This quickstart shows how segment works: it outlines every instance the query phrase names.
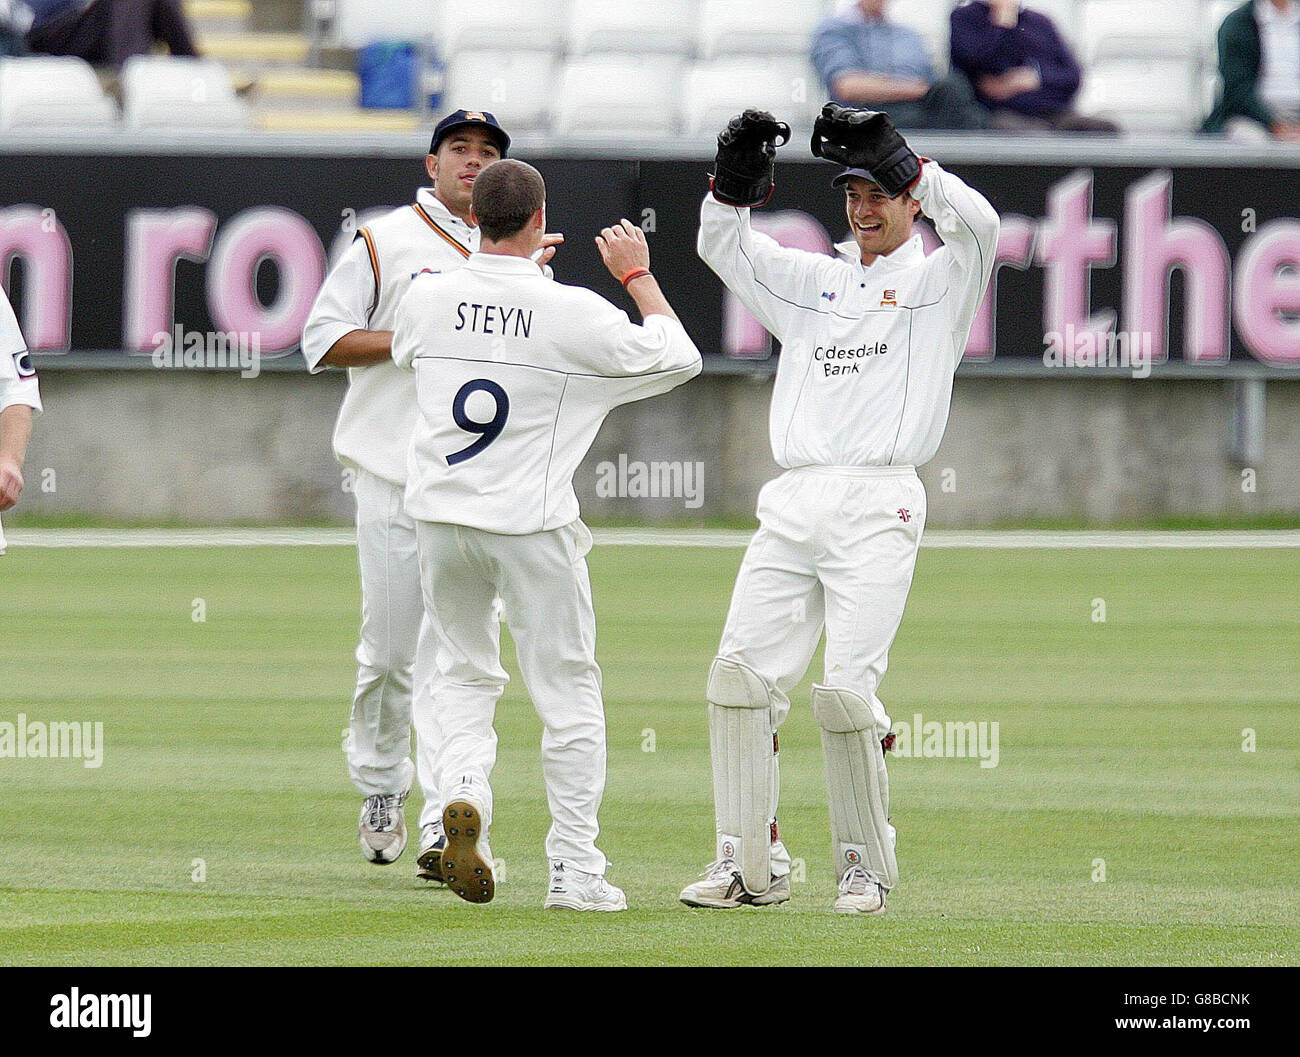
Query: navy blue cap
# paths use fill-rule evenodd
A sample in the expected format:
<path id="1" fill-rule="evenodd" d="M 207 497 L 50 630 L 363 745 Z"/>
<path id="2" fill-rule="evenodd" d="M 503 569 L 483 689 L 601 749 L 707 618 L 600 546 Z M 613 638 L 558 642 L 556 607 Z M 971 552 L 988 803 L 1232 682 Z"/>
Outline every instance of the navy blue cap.
<path id="1" fill-rule="evenodd" d="M 435 154 L 442 139 L 451 132 L 462 127 L 484 127 L 496 139 L 502 157 L 506 157 L 511 139 L 492 113 L 483 111 L 468 111 L 460 108 L 442 119 L 435 127 L 429 153 Z"/>
<path id="2" fill-rule="evenodd" d="M 869 170 L 862 168 L 847 168 L 832 180 L 832 187 L 837 188 L 842 187 L 851 177 L 857 177 L 873 183 L 878 183 L 877 179 Z"/>

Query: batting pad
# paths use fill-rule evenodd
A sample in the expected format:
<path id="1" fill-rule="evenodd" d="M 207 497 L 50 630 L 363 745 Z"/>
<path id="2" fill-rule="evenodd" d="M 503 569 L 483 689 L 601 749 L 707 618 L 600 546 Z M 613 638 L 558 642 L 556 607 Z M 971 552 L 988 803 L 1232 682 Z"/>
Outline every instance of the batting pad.
<path id="1" fill-rule="evenodd" d="M 762 895 L 771 885 L 771 826 L 776 794 L 776 766 L 770 696 L 762 679 L 746 665 L 716 657 L 710 671 L 707 690 L 715 806 L 718 837 L 718 857 L 735 859 L 748 892 Z"/>
<path id="2" fill-rule="evenodd" d="M 829 799 L 836 877 L 840 877 L 849 866 L 862 865 L 887 891 L 897 884 L 897 865 L 888 822 L 888 781 L 882 748 L 876 738 L 874 717 L 868 702 L 854 692 L 814 684 L 811 696 L 813 714 L 821 730 Z"/>

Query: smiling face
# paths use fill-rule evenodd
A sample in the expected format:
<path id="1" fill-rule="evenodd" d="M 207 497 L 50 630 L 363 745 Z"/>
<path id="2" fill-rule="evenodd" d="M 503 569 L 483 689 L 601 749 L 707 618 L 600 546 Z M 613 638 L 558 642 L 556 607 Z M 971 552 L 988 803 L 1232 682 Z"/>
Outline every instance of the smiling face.
<path id="1" fill-rule="evenodd" d="M 468 222 L 474 180 L 484 167 L 502 156 L 497 140 L 493 135 L 481 128 L 464 127 L 455 129 L 443 138 L 436 153 L 426 156 L 426 168 L 433 183 L 435 194 L 451 212 Z"/>
<path id="2" fill-rule="evenodd" d="M 913 223 L 920 210 L 920 204 L 909 195 L 905 194 L 893 199 L 889 198 L 877 184 L 858 177 L 850 177 L 845 185 L 846 203 L 846 215 L 864 264 L 870 264 L 879 256 L 891 253 L 911 237 Z"/>

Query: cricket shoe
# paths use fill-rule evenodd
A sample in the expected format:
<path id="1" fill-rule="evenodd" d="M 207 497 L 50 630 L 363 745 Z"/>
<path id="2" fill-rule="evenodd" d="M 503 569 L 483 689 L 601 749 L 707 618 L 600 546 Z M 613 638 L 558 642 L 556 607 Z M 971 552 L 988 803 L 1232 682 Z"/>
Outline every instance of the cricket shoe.
<path id="1" fill-rule="evenodd" d="M 840 880 L 839 893 L 834 904 L 834 912 L 844 914 L 880 914 L 885 911 L 886 889 L 872 878 L 862 866 L 854 865 L 846 869 Z"/>
<path id="2" fill-rule="evenodd" d="M 566 909 L 578 911 L 592 911 L 613 912 L 627 910 L 627 904 L 624 892 L 606 881 L 602 875 L 580 871 L 568 866 L 560 859 L 551 862 L 550 883 L 543 907 L 547 909 Z"/>
<path id="3" fill-rule="evenodd" d="M 740 870 L 735 861 L 729 858 L 722 858 L 710 864 L 701 875 L 702 879 L 684 888 L 679 897 L 680 901 L 689 907 L 727 909 L 745 906 L 763 906 L 779 904 L 789 900 L 791 891 L 789 875 L 773 876 L 768 891 L 758 894 L 750 893 L 744 886 Z"/>
<path id="4" fill-rule="evenodd" d="M 445 883 L 440 862 L 447 843 L 441 820 L 424 825 L 421 830 L 420 852 L 417 861 L 417 879 L 439 883 Z"/>
<path id="5" fill-rule="evenodd" d="M 363 856 L 369 861 L 378 865 L 387 865 L 397 860 L 403 852 L 407 842 L 407 832 L 404 819 L 404 803 L 409 790 L 397 794 L 371 795 L 364 800 L 359 818 L 358 837 Z"/>
<path id="6" fill-rule="evenodd" d="M 493 899 L 495 892 L 495 882 L 490 851 L 487 844 L 480 806 L 464 797 L 450 800 L 443 811 L 442 823 L 446 842 L 441 854 L 440 866 L 444 881 L 458 896 L 472 903 L 486 903 Z"/>

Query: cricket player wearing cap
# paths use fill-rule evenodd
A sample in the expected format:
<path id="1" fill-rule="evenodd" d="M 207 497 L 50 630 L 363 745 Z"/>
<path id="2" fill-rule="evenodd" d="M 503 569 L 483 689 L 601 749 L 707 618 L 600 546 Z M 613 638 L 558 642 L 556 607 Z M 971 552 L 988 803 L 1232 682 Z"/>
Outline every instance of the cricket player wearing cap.
<path id="1" fill-rule="evenodd" d="M 337 458 L 353 472 L 362 599 L 362 622 L 347 750 L 350 777 L 364 797 L 357 834 L 364 857 L 380 865 L 399 858 L 407 842 L 403 806 L 412 781 L 410 736 L 413 722 L 423 799 L 418 877 L 439 881 L 441 806 L 432 774 L 437 743 L 429 697 L 432 689 L 420 640 L 428 634 L 421 597 L 414 525 L 403 506 L 407 447 L 417 415 L 414 380 L 391 363 L 391 339 L 396 307 L 417 273 L 455 270 L 478 246 L 479 235 L 470 213 L 470 194 L 478 173 L 508 152 L 510 137 L 491 113 L 457 110 L 436 125 L 425 165 L 433 186 L 418 190 L 414 203 L 394 210 L 363 227 L 328 275 L 305 326 L 301 349 L 313 374 L 327 367 L 347 367 L 350 381 L 336 423 L 333 445 Z M 548 236 L 540 261 L 549 261 L 561 236 Z"/>
<path id="2" fill-rule="evenodd" d="M 37 375 L 5 291 L 0 287 L 0 511 L 8 510 L 18 502 L 24 485 L 22 469 L 32 429 L 33 416 L 42 412 Z M 5 552 L 4 534 L 0 527 L 0 555 Z"/>
<path id="3" fill-rule="evenodd" d="M 758 502 L 759 528 L 746 551 L 707 688 L 717 839 L 715 860 L 679 897 L 687 906 L 719 908 L 782 903 L 790 898 L 790 857 L 777 832 L 778 770 L 777 730 L 790 710 L 789 691 L 802 679 L 825 628 L 825 677 L 811 689 L 812 712 L 821 731 L 838 891 L 833 910 L 848 914 L 879 914 L 898 875 L 884 754 L 891 722 L 877 693 L 902 616 L 925 520 L 926 496 L 914 469 L 934 456 L 946 426 L 954 374 L 993 269 L 999 218 L 985 198 L 931 161 L 918 159 L 884 113 L 827 104 L 814 126 L 813 154 L 844 166 L 831 183 L 842 190 L 853 239 L 836 247 L 836 257 L 784 248 L 751 228 L 749 211 L 771 197 L 775 147 L 789 138 L 789 128 L 764 111 L 745 111 L 719 135 L 715 172 L 701 211 L 698 250 L 703 260 L 782 345 L 770 413 L 772 453 L 785 472 L 762 488 Z M 912 224 L 921 210 L 933 221 L 944 246 L 927 256 Z"/>
<path id="4" fill-rule="evenodd" d="M 641 325 L 591 290 L 546 281 L 533 260 L 545 231 L 545 185 L 538 171 L 516 160 L 488 165 L 473 185 L 473 210 L 483 236 L 480 249 L 456 272 L 418 277 L 397 310 L 393 361 L 415 372 L 420 414 L 410 448 L 406 508 L 416 523 L 424 595 L 437 638 L 438 692 L 435 701 L 442 741 L 438 779 L 445 801 L 442 867 L 449 888 L 470 902 L 489 902 L 495 886 L 488 835 L 494 809 L 489 779 L 497 755 L 492 716 L 508 677 L 500 662 L 499 625 L 493 602 L 500 594 L 527 688 L 543 725 L 542 760 L 552 823 L 546 842 L 551 880 L 543 907 L 596 911 L 625 910 L 625 894 L 604 879 L 607 861 L 595 844 L 605 781 L 606 746 L 600 670 L 595 660 L 595 624 L 586 559 L 593 538 L 581 520 L 571 478 L 611 409 L 668 391 L 701 371 L 701 356 L 657 286 L 644 233 L 626 220 L 603 230 L 596 240 L 605 265 L 623 284 L 644 317 Z"/>

